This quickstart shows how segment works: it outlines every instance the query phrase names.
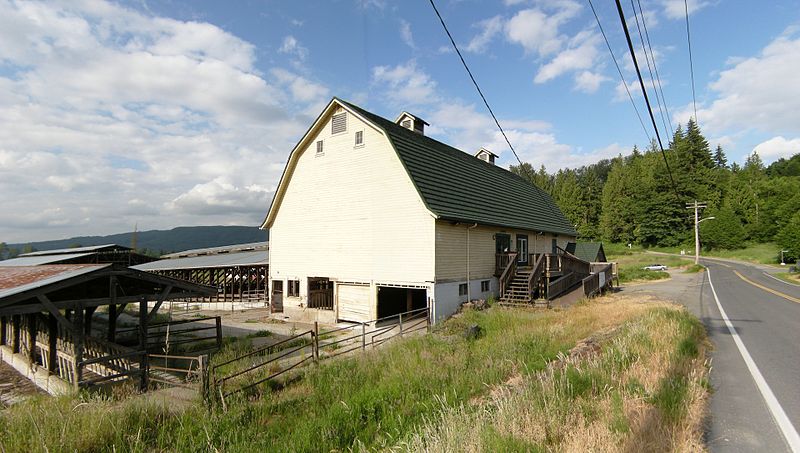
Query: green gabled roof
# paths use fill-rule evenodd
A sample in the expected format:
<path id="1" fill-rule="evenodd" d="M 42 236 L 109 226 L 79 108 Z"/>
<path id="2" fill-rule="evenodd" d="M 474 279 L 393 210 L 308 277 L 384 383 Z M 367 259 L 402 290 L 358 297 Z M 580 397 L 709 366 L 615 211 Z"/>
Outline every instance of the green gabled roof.
<path id="1" fill-rule="evenodd" d="M 567 244 L 566 251 L 574 255 L 583 261 L 592 262 L 604 262 L 606 259 L 602 244 L 601 242 L 579 242 L 577 243 L 571 242 Z"/>
<path id="2" fill-rule="evenodd" d="M 426 136 L 409 130 L 395 123 L 347 102 L 339 100 L 385 132 L 409 174 L 428 209 L 442 219 L 539 231 L 576 236 L 577 233 L 547 193 L 511 172 Z"/>

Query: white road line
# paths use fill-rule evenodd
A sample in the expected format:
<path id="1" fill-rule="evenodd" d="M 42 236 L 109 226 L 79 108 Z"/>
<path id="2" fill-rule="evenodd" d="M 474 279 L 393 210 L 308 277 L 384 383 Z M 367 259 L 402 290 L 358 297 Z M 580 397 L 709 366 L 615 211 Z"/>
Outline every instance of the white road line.
<path id="1" fill-rule="evenodd" d="M 721 304 L 715 290 L 711 280 L 710 269 L 706 268 L 709 281 L 715 301 L 722 317 L 735 343 L 771 413 L 783 435 L 788 445 L 793 453 L 800 453 L 800 437 L 758 368 L 732 324 Z"/>
<path id="2" fill-rule="evenodd" d="M 796 287 L 800 287 L 800 285 L 789 282 L 787 282 L 770 274 L 766 272 L 762 272 L 765 273 L 763 274 L 773 279 L 782 283 Z"/>

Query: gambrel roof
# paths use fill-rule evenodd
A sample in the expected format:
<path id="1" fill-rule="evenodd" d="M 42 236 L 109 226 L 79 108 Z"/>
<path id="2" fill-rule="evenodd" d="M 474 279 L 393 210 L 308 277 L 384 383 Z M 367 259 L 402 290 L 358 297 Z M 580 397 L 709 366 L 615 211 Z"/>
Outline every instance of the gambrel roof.
<path id="1" fill-rule="evenodd" d="M 539 231 L 576 236 L 576 231 L 547 193 L 514 173 L 424 135 L 410 130 L 348 102 L 334 98 L 300 143 L 302 143 L 333 104 L 337 104 L 366 121 L 384 134 L 391 143 L 428 210 L 439 219 L 460 222 Z M 270 210 L 274 208 L 292 163 L 291 156 Z M 262 227 L 268 227 L 273 212 L 269 213 Z"/>

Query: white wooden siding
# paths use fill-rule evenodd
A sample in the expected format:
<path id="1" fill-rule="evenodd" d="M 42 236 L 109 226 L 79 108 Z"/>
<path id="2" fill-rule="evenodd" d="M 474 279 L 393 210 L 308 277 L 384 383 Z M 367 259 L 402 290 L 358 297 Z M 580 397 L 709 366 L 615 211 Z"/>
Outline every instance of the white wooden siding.
<path id="1" fill-rule="evenodd" d="M 425 207 L 401 162 L 387 139 L 378 131 L 348 112 L 346 132 L 331 136 L 330 118 L 324 119 L 305 143 L 310 144 L 304 149 L 298 149 L 299 159 L 291 175 L 284 175 L 287 185 L 270 228 L 270 273 L 273 280 L 294 276 L 315 276 L 347 281 L 364 281 L 421 282 L 432 281 L 434 276 L 434 219 Z M 354 133 L 363 130 L 365 144 L 361 147 L 354 147 Z M 314 149 L 316 140 L 324 140 L 324 156 L 317 156 Z"/>

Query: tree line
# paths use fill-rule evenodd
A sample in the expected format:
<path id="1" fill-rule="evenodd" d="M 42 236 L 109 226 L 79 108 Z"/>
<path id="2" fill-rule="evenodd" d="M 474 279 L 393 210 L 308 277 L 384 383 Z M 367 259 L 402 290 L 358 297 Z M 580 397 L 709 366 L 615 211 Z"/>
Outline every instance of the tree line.
<path id="1" fill-rule="evenodd" d="M 713 150 L 695 122 L 691 120 L 685 126 L 679 125 L 665 150 L 666 162 L 654 141 L 643 152 L 635 145 L 630 154 L 574 169 L 566 169 L 550 174 L 543 165 L 537 171 L 528 163 L 511 167 L 512 171 L 549 193 L 571 223 L 575 225 L 581 239 L 668 247 L 684 245 L 691 249 L 694 242 L 694 211 L 686 209 L 686 204 L 696 200 L 708 203 L 701 216 L 716 218 L 700 224 L 701 243 L 706 250 L 739 248 L 750 242 L 776 242 L 793 259 L 800 258 L 800 153 L 789 159 L 781 159 L 766 167 L 757 153 L 752 153 L 743 164 L 729 163 L 724 151 L 719 145 Z"/>

